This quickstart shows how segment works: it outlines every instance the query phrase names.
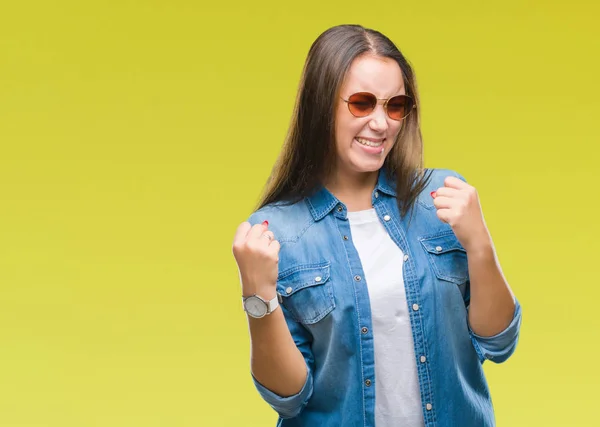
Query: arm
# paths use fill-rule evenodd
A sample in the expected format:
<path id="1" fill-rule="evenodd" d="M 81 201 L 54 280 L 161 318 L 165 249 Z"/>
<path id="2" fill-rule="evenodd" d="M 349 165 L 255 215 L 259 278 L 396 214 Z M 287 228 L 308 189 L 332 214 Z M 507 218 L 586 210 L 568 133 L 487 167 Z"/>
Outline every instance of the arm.
<path id="1" fill-rule="evenodd" d="M 281 306 L 271 314 L 259 319 L 247 315 L 251 342 L 251 370 L 253 379 L 260 394 L 284 419 L 296 416 L 306 404 L 312 393 L 312 377 L 304 358 L 310 356 L 309 333 L 298 325 L 288 325 L 283 311 L 285 307 Z M 253 226 L 247 221 L 239 226 L 234 239 L 233 251 L 239 270 L 243 296 L 258 295 L 267 300 L 273 299 L 276 295 L 276 288 L 280 246 L 272 232 L 267 230 L 268 223 L 257 224 Z M 304 356 L 298 348 L 303 348 Z"/>
<path id="2" fill-rule="evenodd" d="M 489 359 L 498 363 L 505 361 L 515 350 L 519 334 L 521 319 L 521 308 L 503 274 L 492 243 L 491 238 L 480 241 L 484 242 L 480 247 L 472 248 L 467 252 L 470 281 L 470 304 L 468 308 L 468 325 L 474 345 L 481 360 Z"/>
<path id="3" fill-rule="evenodd" d="M 467 252 L 470 283 L 470 306 L 468 319 L 473 332 L 484 337 L 490 337 L 496 335 L 505 329 L 512 322 L 516 306 L 514 295 L 503 275 L 490 238 L 478 247 Z"/>
<path id="4" fill-rule="evenodd" d="M 299 414 L 313 394 L 313 379 L 310 367 L 313 361 L 312 352 L 310 348 L 310 335 L 301 325 L 291 320 L 290 316 L 285 316 L 285 307 L 281 307 L 267 317 L 276 316 L 272 320 L 272 325 L 260 322 L 265 319 L 249 319 L 252 345 L 252 373 L 255 386 L 265 401 L 283 418 L 290 418 Z M 269 333 L 278 331 L 277 340 L 284 338 L 286 345 L 279 348 L 269 349 L 277 345 Z"/>
<path id="5" fill-rule="evenodd" d="M 463 177 L 457 174 L 445 178 L 443 187 L 432 193 L 438 217 L 451 226 L 456 236 L 467 252 L 468 265 L 470 281 L 470 302 L 467 322 L 473 343 L 481 361 L 488 359 L 500 363 L 507 359 L 514 351 L 518 339 L 521 321 L 521 309 L 501 271 L 490 234 L 485 223 L 475 188 L 466 183 Z"/>
<path id="6" fill-rule="evenodd" d="M 301 391 L 307 380 L 308 370 L 302 354 L 298 349 L 287 326 L 281 306 L 271 314 L 260 319 L 255 319 L 248 316 L 251 346 L 251 369 L 254 379 L 266 388 L 283 398 L 295 395 Z"/>

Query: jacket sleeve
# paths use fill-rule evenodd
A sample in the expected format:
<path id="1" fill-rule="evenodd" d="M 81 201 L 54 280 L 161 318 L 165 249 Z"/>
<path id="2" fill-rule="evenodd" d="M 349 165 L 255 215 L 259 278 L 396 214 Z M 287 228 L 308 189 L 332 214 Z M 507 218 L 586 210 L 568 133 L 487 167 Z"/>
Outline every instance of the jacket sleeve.
<path id="1" fill-rule="evenodd" d="M 306 405 L 311 397 L 313 392 L 313 378 L 312 371 L 314 364 L 314 360 L 310 346 L 311 342 L 311 337 L 309 332 L 300 324 L 291 319 L 290 315 L 286 311 L 282 304 L 279 308 L 284 311 L 284 315 L 289 329 L 296 345 L 304 357 L 307 368 L 307 378 L 301 390 L 295 395 L 283 397 L 276 394 L 262 385 L 252 376 L 253 381 L 256 388 L 263 399 L 278 413 L 281 418 L 292 418 L 298 415 Z"/>
<path id="2" fill-rule="evenodd" d="M 518 300 L 515 298 L 515 309 L 512 321 L 502 332 L 490 337 L 483 337 L 474 333 L 467 321 L 470 337 L 481 362 L 488 360 L 497 363 L 501 363 L 505 361 L 514 353 L 519 337 L 521 322 L 521 307 Z"/>

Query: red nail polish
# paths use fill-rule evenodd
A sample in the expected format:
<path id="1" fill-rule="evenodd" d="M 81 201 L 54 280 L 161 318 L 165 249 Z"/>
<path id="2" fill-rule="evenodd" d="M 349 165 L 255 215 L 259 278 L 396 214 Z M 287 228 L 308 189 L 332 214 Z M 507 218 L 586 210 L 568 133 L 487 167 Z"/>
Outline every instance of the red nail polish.
<path id="1" fill-rule="evenodd" d="M 264 220 L 262 224 L 266 226 L 270 225 L 269 224 L 267 220 Z"/>
<path id="2" fill-rule="evenodd" d="M 430 194 L 432 198 L 435 198 L 436 196 L 436 191 L 432 191 Z"/>

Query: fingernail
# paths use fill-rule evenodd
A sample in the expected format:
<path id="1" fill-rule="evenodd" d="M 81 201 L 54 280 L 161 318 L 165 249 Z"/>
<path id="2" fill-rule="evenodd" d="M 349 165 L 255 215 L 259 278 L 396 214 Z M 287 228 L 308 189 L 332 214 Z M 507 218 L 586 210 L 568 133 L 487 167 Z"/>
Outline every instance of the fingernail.
<path id="1" fill-rule="evenodd" d="M 268 226 L 269 224 L 267 220 L 263 221 L 262 225 Z"/>
<path id="2" fill-rule="evenodd" d="M 431 197 L 434 198 L 436 197 L 436 191 L 432 191 L 430 194 Z"/>

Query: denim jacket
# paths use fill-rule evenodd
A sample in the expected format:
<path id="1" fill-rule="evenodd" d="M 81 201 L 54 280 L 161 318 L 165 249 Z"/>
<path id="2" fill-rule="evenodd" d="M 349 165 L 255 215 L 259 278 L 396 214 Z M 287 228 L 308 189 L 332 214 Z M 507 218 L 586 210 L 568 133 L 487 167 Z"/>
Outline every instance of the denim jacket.
<path id="1" fill-rule="evenodd" d="M 292 205 L 273 203 L 254 212 L 248 220 L 253 225 L 268 219 L 270 228 L 281 245 L 277 289 L 286 321 L 296 345 L 303 355 L 308 369 L 306 382 L 298 394 L 285 397 L 277 395 L 252 378 L 261 396 L 279 415 L 278 426 L 375 427 L 375 361 L 368 290 L 358 253 L 353 244 L 346 206 L 322 186 L 314 195 Z M 462 177 L 453 171 L 434 169 L 428 184 L 416 201 L 414 214 L 401 219 L 397 205 L 395 185 L 380 171 L 376 187 L 372 193 L 372 204 L 382 224 L 405 255 L 402 269 L 412 331 L 424 421 L 427 427 L 486 427 L 495 425 L 492 402 L 482 366 L 486 359 L 500 364 L 514 352 L 518 339 L 521 320 L 521 309 L 518 300 L 512 321 L 505 330 L 492 337 L 480 337 L 472 331 L 467 321 L 470 287 L 466 252 L 449 226 L 437 218 L 430 192 L 442 186 L 446 176 Z"/>

